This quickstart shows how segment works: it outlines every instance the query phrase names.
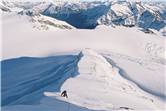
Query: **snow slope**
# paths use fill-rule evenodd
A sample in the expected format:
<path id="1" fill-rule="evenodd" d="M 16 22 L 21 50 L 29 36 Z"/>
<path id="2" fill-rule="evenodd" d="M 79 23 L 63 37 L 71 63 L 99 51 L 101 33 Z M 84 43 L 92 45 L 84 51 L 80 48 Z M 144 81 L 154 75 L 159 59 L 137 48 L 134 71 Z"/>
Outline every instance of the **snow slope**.
<path id="1" fill-rule="evenodd" d="M 65 29 L 74 29 L 74 27 L 70 25 L 65 22 L 51 18 L 52 17 L 43 16 L 45 15 L 38 14 L 31 16 L 26 15 L 24 11 L 18 13 L 20 14 L 15 13 L 17 12 L 9 12 L 11 13 L 3 11 L 2 14 L 2 20 L 6 20 L 2 22 L 4 23 L 8 23 L 12 24 L 13 22 L 13 24 L 17 22 L 20 22 L 16 24 L 19 24 L 17 25 L 21 24 L 23 25 L 24 23 L 24 27 L 28 29 L 34 30 L 38 29 L 36 30 L 41 30 L 43 31 L 48 30 L 52 30 L 56 31 L 54 30 Z M 12 18 L 9 18 L 10 17 Z"/>
<path id="2" fill-rule="evenodd" d="M 20 9 L 16 9 L 15 13 L 11 7 L 3 7 L 4 11 L 1 11 L 2 17 L 2 62 L 2 111 L 65 111 L 69 110 L 74 111 L 93 111 L 132 110 L 164 110 L 165 100 L 166 95 L 165 90 L 165 66 L 166 62 L 165 57 L 165 38 L 156 34 L 145 34 L 136 27 L 129 28 L 120 26 L 113 27 L 102 25 L 97 26 L 94 30 L 81 29 L 76 29 L 64 22 L 36 13 L 31 13 L 31 8 L 25 11 L 20 5 Z M 55 96 L 64 89 L 67 89 L 69 95 L 69 99 L 63 99 Z M 70 30 L 60 27 L 64 25 L 74 29 Z M 50 30 L 46 30 L 45 26 L 49 28 Z M 83 52 L 78 55 L 81 50 Z M 86 5 L 81 6 L 86 8 Z"/>
<path id="3" fill-rule="evenodd" d="M 53 90 L 56 91 L 60 91 L 60 87 L 63 82 L 69 77 L 74 77 L 77 73 L 77 63 L 79 59 L 77 56 L 71 55 L 65 55 L 63 56 L 56 56 L 40 58 L 35 58 L 25 57 L 13 59 L 2 61 L 2 106 L 6 105 L 31 104 L 36 104 L 40 102 L 40 101 L 43 97 L 43 91 L 49 89 L 49 91 Z"/>
<path id="4" fill-rule="evenodd" d="M 110 52 L 111 53 L 104 54 L 107 59 L 110 63 L 114 64 L 114 66 L 119 67 L 122 75 L 123 76 L 128 79 L 134 82 L 135 83 L 144 90 L 159 97 L 164 99 L 166 95 L 165 89 L 166 89 L 165 83 L 165 79 L 161 79 L 164 78 L 165 78 L 165 63 L 159 62 L 161 61 L 151 60 L 145 60 L 132 57 L 124 55 L 112 53 Z"/>
<path id="5" fill-rule="evenodd" d="M 45 31 L 33 30 L 26 21 L 26 19 L 18 19 L 20 18 L 15 16 L 11 15 L 7 18 L 6 14 L 3 19 L 3 45 L 2 43 L 3 48 L 2 52 L 3 59 L 13 58 L 25 56 L 38 57 L 46 56 L 50 55 L 54 55 L 58 53 L 68 52 L 72 53 L 73 52 L 77 52 L 85 48 L 91 48 L 99 51 L 100 52 L 105 52 L 110 51 L 114 53 L 119 53 L 123 55 L 129 56 L 131 58 L 135 58 L 141 61 L 153 61 L 158 64 L 159 63 L 163 67 L 165 64 L 165 58 L 164 56 L 165 50 L 164 46 L 165 38 L 155 35 L 144 34 L 144 33 L 134 28 L 127 28 L 121 27 L 111 28 L 104 26 L 97 27 L 95 30 L 56 30 L 56 34 L 54 31 Z M 161 76 L 161 80 L 162 87 L 164 86 L 163 75 L 164 69 L 162 68 L 161 73 L 157 72 Z M 163 96 L 165 91 L 159 91 Z M 21 30 L 21 33 L 15 33 L 19 30 Z M 13 27 L 17 24 L 17 28 Z M 23 28 L 27 30 L 22 30 Z M 19 21 L 19 25 L 18 22 L 16 22 Z"/>
<path id="6" fill-rule="evenodd" d="M 143 91 L 133 83 L 125 79 L 120 75 L 119 68 L 114 66 L 108 62 L 104 57 L 92 50 L 86 49 L 81 52 L 78 56 L 65 56 L 41 58 L 20 58 L 16 59 L 6 60 L 2 62 L 2 81 L 2 102 L 4 106 L 1 110 L 8 111 L 23 111 L 21 110 L 30 111 L 51 111 L 55 110 L 60 111 L 92 111 L 90 110 L 98 111 L 131 110 L 159 110 L 164 108 L 164 102 L 161 100 Z M 57 92 L 67 90 L 68 92 L 69 99 L 65 99 L 57 97 Z M 12 70 L 4 70 L 9 68 Z M 11 76 L 14 75 L 15 77 Z"/>
<path id="7" fill-rule="evenodd" d="M 31 25 L 28 21 L 27 19 L 20 19 L 25 17 L 20 16 L 16 16 L 11 14 L 4 14 L 4 16 L 2 16 L 3 24 L 2 22 L 3 32 L 3 42 L 2 46 L 3 48 L 2 52 L 4 54 L 2 55 L 4 59 L 23 56 L 45 56 L 54 54 L 60 52 L 65 52 L 82 50 L 84 48 L 90 48 L 100 50 L 100 51 L 105 50 L 111 50 L 112 52 L 116 52 L 120 53 L 134 57 L 141 58 L 155 58 L 159 60 L 163 60 L 164 56 L 164 51 L 165 53 L 164 46 L 165 39 L 161 36 L 145 34 L 143 32 L 139 31 L 135 28 L 130 28 L 120 27 L 112 28 L 104 26 L 100 26 L 93 30 L 56 30 L 55 34 L 54 30 L 46 31 L 34 30 Z M 21 32 L 17 34 L 18 30 L 21 30 Z M 27 41 L 26 43 L 23 41 Z M 15 35 L 14 37 L 12 36 Z M 30 46 L 28 45 L 31 44 Z"/>
<path id="8" fill-rule="evenodd" d="M 70 102 L 71 101 L 76 104 L 83 106 L 85 106 L 92 109 L 103 110 L 117 109 L 121 107 L 127 107 L 131 109 L 140 110 L 160 109 L 161 108 L 157 108 L 155 101 L 154 103 L 151 101 L 154 101 L 151 96 L 147 95 L 139 90 L 139 88 L 128 81 L 122 78 L 119 73 L 119 69 L 116 67 L 109 64 L 105 58 L 93 51 L 87 49 L 82 52 L 83 56 L 79 62 L 78 65 L 78 69 L 79 75 L 75 78 L 68 79 L 63 85 L 61 89 L 61 90 L 65 90 L 65 88 L 68 92 Z M 126 100 L 128 101 L 123 101 Z"/>

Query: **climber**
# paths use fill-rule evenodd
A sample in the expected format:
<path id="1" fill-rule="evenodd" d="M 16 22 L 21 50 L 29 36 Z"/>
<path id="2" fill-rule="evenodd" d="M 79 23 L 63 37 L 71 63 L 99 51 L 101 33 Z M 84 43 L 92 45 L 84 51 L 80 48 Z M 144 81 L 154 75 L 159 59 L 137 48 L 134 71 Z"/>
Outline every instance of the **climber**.
<path id="1" fill-rule="evenodd" d="M 68 98 L 67 93 L 67 91 L 65 89 L 61 94 L 62 97 L 64 97 Z"/>

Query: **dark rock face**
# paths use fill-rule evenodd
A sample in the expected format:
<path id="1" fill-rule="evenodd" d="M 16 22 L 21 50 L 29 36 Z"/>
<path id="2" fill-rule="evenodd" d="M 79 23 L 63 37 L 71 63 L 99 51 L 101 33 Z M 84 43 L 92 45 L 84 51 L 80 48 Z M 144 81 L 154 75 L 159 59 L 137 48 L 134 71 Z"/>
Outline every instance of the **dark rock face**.
<path id="1" fill-rule="evenodd" d="M 76 27 L 76 28 L 85 29 L 92 29 L 96 27 L 97 26 L 97 22 L 98 18 L 102 16 L 103 14 L 107 13 L 107 12 L 109 9 L 109 7 L 105 5 L 101 5 L 103 4 L 90 8 L 86 9 L 81 9 L 75 10 L 71 7 L 65 7 L 62 9 L 58 8 L 60 7 L 55 6 L 51 6 L 45 10 L 42 14 L 47 15 L 45 16 L 50 16 L 57 19 L 65 21 L 70 24 Z M 61 10 L 56 10 L 59 9 Z M 51 9 L 52 7 L 52 11 Z"/>
<path id="2" fill-rule="evenodd" d="M 145 7 L 144 3 L 132 3 L 125 1 L 121 2 L 114 2 L 116 3 L 108 2 L 109 3 L 103 2 L 92 2 L 89 4 L 82 2 L 84 3 L 76 4 L 67 4 L 67 3 L 60 6 L 52 4 L 43 11 L 42 14 L 48 16 L 61 20 L 65 21 L 70 24 L 77 28 L 84 29 L 91 29 L 95 28 L 98 24 L 110 25 L 112 24 L 117 25 L 121 25 L 129 27 L 137 26 L 142 28 L 145 29 L 151 28 L 152 29 L 159 30 L 164 27 L 166 26 L 166 24 L 164 21 L 166 18 L 166 5 L 165 7 L 165 11 L 155 10 L 149 9 Z M 117 15 L 117 14 L 116 10 L 112 10 L 112 6 L 116 4 L 123 6 L 125 5 L 130 11 L 131 12 L 126 15 L 126 14 L 125 10 L 121 12 L 120 11 L 121 15 Z"/>
<path id="3" fill-rule="evenodd" d="M 160 19 L 162 20 L 157 19 L 157 17 L 148 11 L 146 11 L 142 13 L 140 18 L 139 19 L 138 23 L 139 27 L 146 29 L 150 28 L 154 29 L 159 30 L 165 26 L 166 24 L 165 25 L 164 20 Z"/>
<path id="4" fill-rule="evenodd" d="M 102 1 L 84 2 L 73 3 L 67 2 L 63 2 L 59 4 L 57 2 L 53 3 L 54 2 L 49 2 L 43 3 L 45 2 L 31 4 L 33 3 L 30 3 L 18 4 L 14 7 L 18 7 L 23 9 L 24 10 L 18 13 L 21 14 L 26 14 L 30 16 L 34 16 L 37 14 L 42 14 L 60 20 L 65 21 L 71 25 L 77 28 L 82 29 L 93 29 L 98 25 L 104 25 L 113 26 L 120 25 L 128 27 L 132 27 L 136 26 L 145 29 L 143 30 L 150 29 L 154 29 L 159 31 L 160 29 L 164 29 L 165 26 L 166 28 L 166 2 L 131 2 L 124 0 L 116 0 L 114 1 L 110 1 L 100 2 Z M 9 3 L 2 3 L 4 4 L 4 6 Z M 2 8 L 0 9 L 4 10 L 6 9 Z M 13 5 L 10 6 L 13 7 Z"/>

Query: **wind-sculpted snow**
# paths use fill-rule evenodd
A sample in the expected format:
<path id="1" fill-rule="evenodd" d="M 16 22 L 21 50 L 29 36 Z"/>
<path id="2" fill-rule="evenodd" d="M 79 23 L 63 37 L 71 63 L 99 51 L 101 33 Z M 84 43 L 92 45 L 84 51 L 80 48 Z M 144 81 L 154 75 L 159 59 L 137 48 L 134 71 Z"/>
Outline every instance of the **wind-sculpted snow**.
<path id="1" fill-rule="evenodd" d="M 86 49 L 77 55 L 56 56 L 41 58 L 35 58 L 25 57 L 13 59 L 6 60 L 2 61 L 2 99 L 3 111 L 21 111 L 25 109 L 25 111 L 54 111 L 52 110 L 61 111 L 92 111 L 99 111 L 136 110 L 142 110 L 163 109 L 163 105 L 162 101 L 151 95 L 143 91 L 136 85 L 132 82 L 123 78 L 120 74 L 121 69 L 110 62 L 110 63 L 101 55 L 94 51 L 90 49 Z M 67 90 L 69 99 L 65 99 L 56 97 L 59 91 L 64 91 L 62 90 Z M 128 101 L 123 101 L 128 99 Z"/>
<path id="2" fill-rule="evenodd" d="M 77 67 L 77 63 L 80 57 L 76 56 L 55 56 L 55 57 L 35 58 L 25 57 L 13 59 L 6 60 L 2 61 L 2 78 L 1 76 L 2 82 L 2 105 L 17 104 L 31 104 L 41 101 L 39 100 L 43 97 L 42 92 L 42 91 L 47 89 L 51 90 L 54 89 L 58 92 L 61 85 L 67 78 L 72 77 L 73 77 L 78 74 Z M 54 83 L 54 87 L 49 87 Z"/>
<path id="3" fill-rule="evenodd" d="M 121 107 L 125 107 L 129 109 L 130 110 L 149 110 L 160 109 L 159 107 L 162 107 L 161 103 L 160 106 L 156 106 L 155 104 L 158 104 L 158 100 L 154 97 L 144 92 L 138 87 L 130 81 L 127 80 L 122 77 L 120 73 L 121 73 L 121 69 L 111 62 L 110 63 L 101 55 L 89 49 L 87 49 L 82 51 L 82 57 L 78 63 L 78 69 L 79 75 L 74 78 L 71 78 L 66 81 L 62 86 L 61 90 L 66 90 L 68 91 L 68 95 L 70 95 L 69 100 L 71 103 L 76 104 L 80 106 L 84 106 L 91 109 L 98 110 L 104 110 L 108 111 L 112 110 L 116 110 Z M 145 104 L 147 105 L 143 104 L 142 103 L 147 103 Z M 51 98 L 51 93 L 50 96 Z M 128 101 L 123 101 L 126 100 Z"/>
<path id="4" fill-rule="evenodd" d="M 159 62 L 160 61 L 152 60 L 144 60 L 123 55 L 112 53 L 108 53 L 110 54 L 104 54 L 108 61 L 112 64 L 120 69 L 120 74 L 131 81 L 132 81 L 138 85 L 141 88 L 145 91 L 157 96 L 164 100 L 166 99 L 165 86 L 164 74 L 164 70 L 165 66 L 164 60 Z M 157 81 L 157 85 L 156 83 Z"/>
<path id="5" fill-rule="evenodd" d="M 165 67 L 166 63 L 165 54 L 165 38 L 161 34 L 166 35 L 165 17 L 165 6 L 164 2 L 159 3 L 157 2 L 128 2 L 124 1 L 88 2 L 53 2 L 53 0 L 37 2 L 22 2 L 26 0 L 15 0 L 20 2 L 13 2 L 13 0 L 4 0 L 0 6 L 2 16 L 2 73 L 2 111 L 98 111 L 137 110 L 164 110 L 165 99 L 166 95 L 165 90 Z M 61 97 L 59 92 L 67 89 L 68 99 Z M 77 29 L 72 26 L 79 28 L 96 28 L 93 30 L 81 29 Z M 73 26 L 69 25 L 68 23 L 72 24 Z"/>

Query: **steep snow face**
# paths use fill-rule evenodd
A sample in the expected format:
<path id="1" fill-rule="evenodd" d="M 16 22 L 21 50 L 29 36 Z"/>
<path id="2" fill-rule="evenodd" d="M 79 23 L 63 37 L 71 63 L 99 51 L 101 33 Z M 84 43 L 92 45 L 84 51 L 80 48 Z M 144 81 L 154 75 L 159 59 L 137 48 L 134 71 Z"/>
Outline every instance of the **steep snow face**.
<path id="1" fill-rule="evenodd" d="M 1 77 L 2 83 L 2 106 L 11 105 L 19 105 L 21 104 L 26 105 L 30 105 L 34 104 L 39 103 L 42 98 L 44 97 L 43 95 L 43 91 L 47 90 L 51 91 L 52 90 L 56 91 L 60 91 L 60 87 L 65 80 L 70 77 L 73 77 L 78 74 L 77 67 L 77 63 L 79 59 L 79 57 L 78 56 L 70 55 L 62 56 L 56 56 L 40 58 L 35 58 L 25 57 L 13 59 L 6 60 L 1 63 L 2 69 L 1 67 L 2 73 Z"/>

